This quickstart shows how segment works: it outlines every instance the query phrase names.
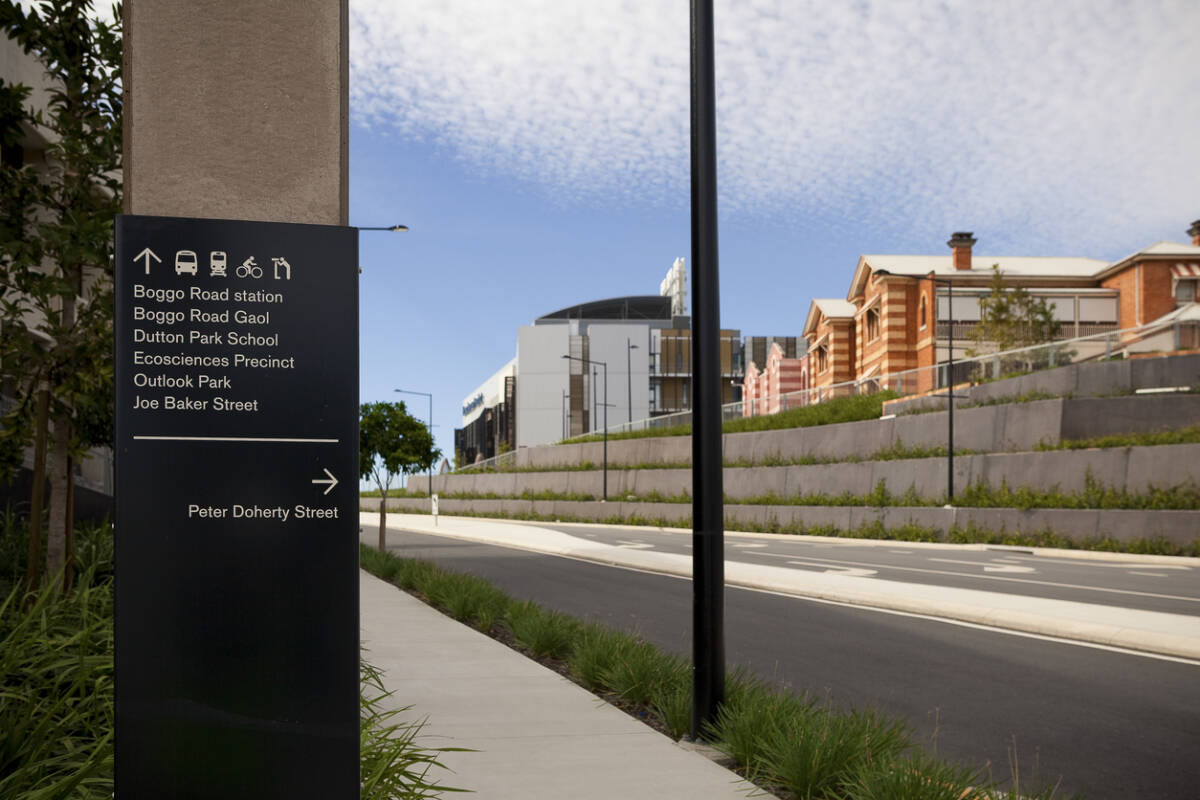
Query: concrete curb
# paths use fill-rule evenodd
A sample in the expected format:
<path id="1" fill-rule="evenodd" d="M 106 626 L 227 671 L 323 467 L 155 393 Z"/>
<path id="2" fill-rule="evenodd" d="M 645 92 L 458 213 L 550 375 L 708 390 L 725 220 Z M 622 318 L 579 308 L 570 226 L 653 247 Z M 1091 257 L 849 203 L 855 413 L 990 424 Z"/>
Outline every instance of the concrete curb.
<path id="1" fill-rule="evenodd" d="M 730 585 L 815 599 L 920 615 L 1021 632 L 1190 659 L 1200 659 L 1200 617 L 1026 597 L 995 592 L 940 587 L 871 578 L 817 573 L 726 561 L 726 581 Z M 391 525 L 420 532 L 686 578 L 691 578 L 691 560 L 689 556 L 628 549 L 594 543 L 557 531 L 499 520 L 441 517 L 436 528 L 430 516 L 399 514 Z M 379 522 L 378 513 L 361 512 L 364 541 L 372 541 Z"/>

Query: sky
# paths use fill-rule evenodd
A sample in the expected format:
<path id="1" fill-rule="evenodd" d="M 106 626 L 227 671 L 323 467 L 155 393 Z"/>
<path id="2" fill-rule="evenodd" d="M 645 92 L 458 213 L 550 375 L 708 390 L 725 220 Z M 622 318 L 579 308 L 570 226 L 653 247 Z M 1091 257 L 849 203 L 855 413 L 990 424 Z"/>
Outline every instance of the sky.
<path id="1" fill-rule="evenodd" d="M 749 335 L 799 336 L 813 297 L 844 298 L 860 254 L 871 253 L 947 254 L 952 231 L 974 231 L 980 255 L 1088 256 L 1113 261 L 1160 240 L 1186 242 L 1189 223 L 1200 218 L 1200 4 L 1192 0 L 1068 0 L 831 2 L 818 0 L 715 0 L 721 325 Z M 432 394 L 435 441 L 450 456 L 466 396 L 514 356 L 518 326 L 574 303 L 632 294 L 653 294 L 676 256 L 690 263 L 689 13 L 682 0 L 350 0 L 350 222 L 357 226 L 409 225 L 409 233 L 361 233 L 360 392 L 363 403 L 402 399 L 420 420 L 430 416 L 427 397 L 393 393 L 398 388 Z"/>

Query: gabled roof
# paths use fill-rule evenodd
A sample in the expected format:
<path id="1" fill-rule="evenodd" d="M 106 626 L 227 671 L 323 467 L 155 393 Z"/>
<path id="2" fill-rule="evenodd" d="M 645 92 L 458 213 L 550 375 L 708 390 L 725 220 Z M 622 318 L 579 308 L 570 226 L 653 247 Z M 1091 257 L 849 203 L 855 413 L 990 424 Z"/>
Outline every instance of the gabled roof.
<path id="1" fill-rule="evenodd" d="M 855 304 L 843 300 L 830 298 L 818 298 L 811 301 L 810 308 L 807 316 L 802 335 L 808 337 L 816 328 L 819 316 L 823 316 L 828 319 L 852 319 L 857 311 Z"/>
<path id="2" fill-rule="evenodd" d="M 1108 262 L 1087 257 L 1044 257 L 972 255 L 971 270 L 955 270 L 951 255 L 899 255 L 877 254 L 861 256 L 846 300 L 850 300 L 863 294 L 866 280 L 872 272 L 882 269 L 894 274 L 910 276 L 945 275 L 986 281 L 991 279 L 993 265 L 997 265 L 1006 276 L 1047 279 L 1078 279 L 1091 278 L 1108 266 Z"/>
<path id="3" fill-rule="evenodd" d="M 1148 247 L 1138 251 L 1116 262 L 1101 271 L 1096 275 L 1096 279 L 1103 279 L 1141 261 L 1152 260 L 1166 260 L 1174 258 L 1200 259 L 1200 247 L 1193 245 L 1160 241 Z"/>

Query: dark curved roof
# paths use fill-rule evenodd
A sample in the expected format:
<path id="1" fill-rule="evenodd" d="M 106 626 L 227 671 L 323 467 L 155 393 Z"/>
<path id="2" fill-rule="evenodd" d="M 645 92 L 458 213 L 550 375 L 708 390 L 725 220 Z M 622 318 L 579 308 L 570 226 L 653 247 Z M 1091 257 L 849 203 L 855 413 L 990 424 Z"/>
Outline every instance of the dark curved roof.
<path id="1" fill-rule="evenodd" d="M 539 317 L 537 321 L 563 319 L 616 320 L 649 319 L 654 320 L 671 320 L 671 298 L 657 295 L 644 295 L 613 298 L 587 302 L 571 306 Z"/>

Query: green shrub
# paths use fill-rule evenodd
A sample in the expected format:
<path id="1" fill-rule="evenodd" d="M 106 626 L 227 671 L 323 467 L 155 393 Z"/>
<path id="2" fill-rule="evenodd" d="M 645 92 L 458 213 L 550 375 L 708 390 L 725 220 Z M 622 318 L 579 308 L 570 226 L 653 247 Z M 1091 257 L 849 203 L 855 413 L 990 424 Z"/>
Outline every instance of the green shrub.
<path id="1" fill-rule="evenodd" d="M 637 641 L 620 649 L 620 657 L 605 670 L 602 677 L 604 687 L 628 702 L 637 705 L 650 705 L 653 698 L 667 687 L 678 685 L 680 677 L 688 675 L 688 668 L 678 657 L 664 652 L 644 641 Z"/>
<path id="2" fill-rule="evenodd" d="M 360 773 L 362 800 L 414 800 L 437 797 L 443 793 L 463 790 L 441 786 L 429 775 L 432 768 L 446 769 L 438 760 L 439 753 L 465 750 L 465 748 L 426 748 L 416 744 L 416 739 L 424 725 L 424 721 L 412 722 L 395 721 L 395 717 L 410 710 L 409 706 L 389 710 L 384 706 L 393 693 L 385 691 L 379 671 L 367 662 L 362 660 L 360 687 Z"/>
<path id="3" fill-rule="evenodd" d="M 919 752 L 905 761 L 879 762 L 868 765 L 845 783 L 844 794 L 857 800 L 991 800 L 991 795 L 978 787 L 982 779 L 982 771 L 940 761 Z"/>
<path id="4" fill-rule="evenodd" d="M 531 601 L 510 603 L 505 621 L 519 643 L 537 657 L 562 659 L 566 657 L 570 651 L 579 628 L 577 621 L 562 613 L 543 609 Z"/>
<path id="5" fill-rule="evenodd" d="M 593 691 L 605 690 L 604 675 L 621 655 L 622 650 L 629 642 L 629 636 L 597 624 L 589 624 L 582 627 L 573 645 L 569 660 L 572 675 L 586 688 Z"/>
<path id="6" fill-rule="evenodd" d="M 742 765 L 751 781 L 761 777 L 767 764 L 768 733 L 783 727 L 792 716 L 807 716 L 812 713 L 811 705 L 804 699 L 778 693 L 756 680 L 736 679 L 728 680 L 726 702 L 719 708 L 716 720 L 705 732 L 718 749 Z"/>
<path id="7" fill-rule="evenodd" d="M 650 704 L 659 714 L 670 736 L 677 740 L 689 732 L 691 723 L 692 689 L 690 680 L 691 671 L 685 667 L 684 672 L 674 675 L 672 679 L 659 685 L 651 695 Z"/>
<path id="8" fill-rule="evenodd" d="M 493 625 L 502 619 L 507 609 L 509 601 L 506 595 L 494 587 L 490 582 L 474 576 L 459 576 L 459 580 L 449 583 L 439 592 L 441 601 L 449 614 L 456 620 L 470 624 L 484 632 L 490 631 Z"/>

